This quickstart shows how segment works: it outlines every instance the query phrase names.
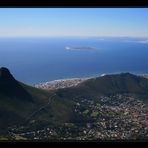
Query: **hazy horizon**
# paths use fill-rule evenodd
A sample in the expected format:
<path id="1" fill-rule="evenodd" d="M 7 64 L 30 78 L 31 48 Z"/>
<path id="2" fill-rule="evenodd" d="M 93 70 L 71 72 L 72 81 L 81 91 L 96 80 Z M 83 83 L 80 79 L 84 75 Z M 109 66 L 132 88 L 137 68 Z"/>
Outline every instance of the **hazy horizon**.
<path id="1" fill-rule="evenodd" d="M 0 8 L 0 37 L 2 38 L 9 37 L 7 38 L 14 37 L 100 37 L 104 36 L 111 37 L 148 37 L 148 32 L 147 28 L 148 24 L 147 18 L 148 10 L 147 8 Z"/>

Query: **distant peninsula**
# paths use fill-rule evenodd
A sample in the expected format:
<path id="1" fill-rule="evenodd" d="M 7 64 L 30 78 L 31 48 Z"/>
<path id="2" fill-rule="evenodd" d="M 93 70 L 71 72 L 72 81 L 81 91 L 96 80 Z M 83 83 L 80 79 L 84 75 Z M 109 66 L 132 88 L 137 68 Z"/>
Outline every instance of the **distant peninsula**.
<path id="1" fill-rule="evenodd" d="M 140 41 L 140 43 L 148 43 L 148 40 L 143 40 L 145 41 Z"/>

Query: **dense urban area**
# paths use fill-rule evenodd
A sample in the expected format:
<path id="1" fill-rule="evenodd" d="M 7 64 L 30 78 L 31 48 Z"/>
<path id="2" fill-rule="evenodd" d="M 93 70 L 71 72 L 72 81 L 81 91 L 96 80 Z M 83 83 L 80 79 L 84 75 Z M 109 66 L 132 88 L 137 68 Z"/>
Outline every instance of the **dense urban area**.
<path id="1" fill-rule="evenodd" d="M 54 126 L 55 125 L 43 127 L 39 130 L 34 131 L 28 130 L 22 126 L 18 127 L 11 128 L 10 133 L 12 139 L 17 139 L 22 140 L 26 139 L 33 140 L 116 140 L 120 139 L 124 140 L 129 139 L 127 140 L 134 139 L 148 139 L 148 109 L 146 105 L 141 101 L 128 94 L 117 94 L 110 96 L 104 96 L 100 97 L 100 101 L 95 101 L 88 99 L 83 98 L 79 99 L 75 102 L 75 112 L 86 118 L 90 122 L 74 123 L 66 123 Z M 34 122 L 36 121 L 32 121 L 32 123 Z"/>
<path id="2" fill-rule="evenodd" d="M 70 79 L 56 80 L 46 82 L 38 84 L 33 85 L 37 88 L 39 88 L 49 90 L 53 90 L 61 88 L 66 88 L 76 86 L 80 83 L 88 79 L 89 78 L 77 78 L 73 79 Z"/>

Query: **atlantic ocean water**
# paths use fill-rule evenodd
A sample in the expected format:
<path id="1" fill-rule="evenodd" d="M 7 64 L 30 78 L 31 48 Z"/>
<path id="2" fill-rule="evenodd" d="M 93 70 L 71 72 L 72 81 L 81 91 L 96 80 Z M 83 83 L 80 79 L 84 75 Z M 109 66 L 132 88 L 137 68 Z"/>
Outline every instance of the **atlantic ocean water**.
<path id="1" fill-rule="evenodd" d="M 139 74 L 143 73 L 148 74 L 148 42 L 143 42 L 144 38 L 128 38 L 94 37 L 60 37 L 49 37 L 47 38 L 0 38 L 0 67 L 5 67 L 9 68 L 14 77 L 18 80 L 31 85 L 52 80 L 60 79 L 85 77 L 98 76 L 105 73 L 105 74 L 125 72 L 137 73 Z M 73 47 L 80 48 L 80 50 L 67 50 L 66 47 Z"/>

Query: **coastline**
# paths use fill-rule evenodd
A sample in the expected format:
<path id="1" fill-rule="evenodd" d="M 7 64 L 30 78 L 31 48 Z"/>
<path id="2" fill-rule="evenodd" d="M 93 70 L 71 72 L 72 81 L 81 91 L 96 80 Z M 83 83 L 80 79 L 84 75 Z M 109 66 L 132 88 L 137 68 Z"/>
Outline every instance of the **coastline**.
<path id="1" fill-rule="evenodd" d="M 34 87 L 47 90 L 54 90 L 62 88 L 65 88 L 77 86 L 79 84 L 89 79 L 94 78 L 92 77 L 87 77 L 83 78 L 73 78 L 61 79 L 49 81 L 37 84 L 34 85 Z"/>
<path id="2" fill-rule="evenodd" d="M 118 73 L 109 73 L 105 74 L 104 72 L 104 74 L 92 76 L 86 77 L 76 78 L 72 78 L 58 79 L 49 81 L 43 82 L 36 84 L 32 85 L 35 87 L 41 89 L 50 90 L 54 90 L 64 88 L 74 87 L 83 82 L 89 79 L 93 79 L 99 77 L 101 77 L 107 75 L 116 74 L 120 74 Z M 136 73 L 138 74 L 132 73 L 138 76 L 141 76 L 148 79 L 148 74 L 140 74 Z"/>

